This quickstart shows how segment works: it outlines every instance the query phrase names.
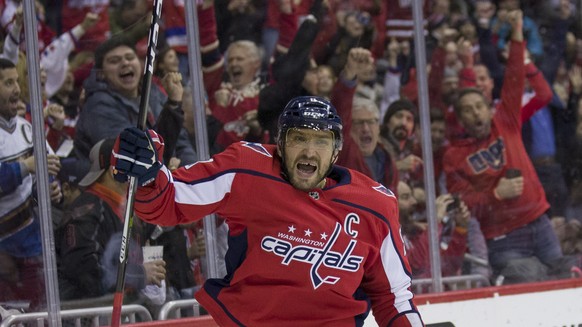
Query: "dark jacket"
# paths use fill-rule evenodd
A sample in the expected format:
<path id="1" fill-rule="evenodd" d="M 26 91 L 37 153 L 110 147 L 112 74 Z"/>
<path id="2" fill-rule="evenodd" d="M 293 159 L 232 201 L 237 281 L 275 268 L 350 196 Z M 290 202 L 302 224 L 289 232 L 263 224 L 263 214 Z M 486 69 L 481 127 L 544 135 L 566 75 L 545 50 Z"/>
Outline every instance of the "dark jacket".
<path id="1" fill-rule="evenodd" d="M 137 126 L 139 107 L 139 98 L 130 99 L 110 89 L 107 83 L 96 78 L 96 74 L 94 70 L 84 83 L 86 94 L 86 100 L 81 112 L 77 123 L 74 143 L 76 155 L 79 159 L 87 161 L 91 147 L 102 139 L 116 136 L 127 127 Z M 180 133 L 176 147 L 176 156 L 181 159 L 183 165 L 197 161 L 196 155 L 187 137 L 186 131 L 179 125 Z M 162 112 L 164 97 L 157 94 L 158 89 L 152 88 L 151 100 L 149 106 L 151 114 L 146 124 L 148 128 L 154 128 L 158 116 Z"/>
<path id="2" fill-rule="evenodd" d="M 105 280 L 105 275 L 115 275 L 117 266 L 113 267 L 108 262 L 104 262 L 104 258 L 111 257 L 105 254 L 107 248 L 113 248 L 110 243 L 121 238 L 119 234 L 123 228 L 123 212 L 125 205 L 125 201 L 116 201 L 103 190 L 105 187 L 99 184 L 93 184 L 88 190 L 84 192 L 72 203 L 61 224 L 54 233 L 57 241 L 57 253 L 58 271 L 61 299 L 65 300 L 97 297 L 113 292 L 115 287 Z M 128 288 L 139 290 L 145 286 L 145 274 L 142 263 L 143 258 L 139 244 L 141 238 L 139 228 L 134 227 L 126 272 L 126 284 Z M 114 261 L 118 263 L 119 246 L 117 249 L 117 255 Z M 115 271 L 107 273 L 106 269 L 114 269 Z"/>
<path id="3" fill-rule="evenodd" d="M 305 20 L 301 25 L 287 53 L 283 55 L 278 56 L 272 66 L 272 75 L 273 83 L 261 90 L 259 95 L 258 118 L 259 122 L 263 128 L 269 132 L 269 142 L 274 143 L 278 131 L 277 126 L 278 118 L 288 101 L 297 96 L 308 95 L 301 85 L 306 72 L 309 67 L 309 58 L 312 46 L 319 30 L 318 24 L 311 20 Z"/>

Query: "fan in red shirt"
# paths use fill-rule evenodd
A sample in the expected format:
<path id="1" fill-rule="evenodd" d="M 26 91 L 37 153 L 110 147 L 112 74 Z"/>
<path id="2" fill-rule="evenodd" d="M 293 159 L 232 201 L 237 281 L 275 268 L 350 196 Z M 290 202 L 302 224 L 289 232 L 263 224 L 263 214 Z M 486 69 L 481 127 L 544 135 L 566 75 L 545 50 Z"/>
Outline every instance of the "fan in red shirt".
<path id="1" fill-rule="evenodd" d="M 523 144 L 521 137 L 521 125 L 520 110 L 525 81 L 524 66 L 524 48 L 521 11 L 512 11 L 509 15 L 512 26 L 512 35 L 510 53 L 502 91 L 501 100 L 495 110 L 480 89 L 468 88 L 461 90 L 454 107 L 455 113 L 459 122 L 466 132 L 465 137 L 454 140 L 450 149 L 445 153 L 444 168 L 447 178 L 447 187 L 450 192 L 460 194 L 479 221 L 488 245 L 490 262 L 495 273 L 499 274 L 516 259 L 533 258 L 548 266 L 553 266 L 562 259 L 562 253 L 556 236 L 552 229 L 546 212 L 549 207 L 544 191 Z"/>

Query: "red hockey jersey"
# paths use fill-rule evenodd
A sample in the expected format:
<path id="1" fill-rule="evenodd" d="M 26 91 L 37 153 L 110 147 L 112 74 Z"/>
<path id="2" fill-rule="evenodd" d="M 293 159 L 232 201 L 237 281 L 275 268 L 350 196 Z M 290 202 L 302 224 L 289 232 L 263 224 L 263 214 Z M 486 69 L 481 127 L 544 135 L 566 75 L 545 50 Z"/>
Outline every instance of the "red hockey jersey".
<path id="1" fill-rule="evenodd" d="M 276 156 L 276 146 L 239 141 L 211 159 L 178 169 L 171 174 L 166 167 L 162 167 L 154 183 L 138 189 L 135 204 L 136 213 L 144 220 L 164 225 L 173 225 L 198 220 L 212 212 L 226 218 L 230 229 L 229 248 L 226 258 L 228 274 L 224 279 L 209 279 L 196 297 L 220 326 L 361 326 L 370 304 L 377 322 L 382 326 L 422 326 L 421 318 L 413 303 L 410 289 L 410 271 L 399 231 L 397 200 L 388 189 L 357 172 L 336 166 L 331 174 L 326 187 L 306 192 L 296 189 L 281 176 L 280 160 Z"/>

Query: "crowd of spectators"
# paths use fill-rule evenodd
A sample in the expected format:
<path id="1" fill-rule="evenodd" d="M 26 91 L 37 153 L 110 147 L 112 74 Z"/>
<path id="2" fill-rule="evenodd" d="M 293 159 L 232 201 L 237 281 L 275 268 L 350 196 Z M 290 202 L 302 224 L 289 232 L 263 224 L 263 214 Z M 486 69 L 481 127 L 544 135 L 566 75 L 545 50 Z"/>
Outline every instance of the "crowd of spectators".
<path id="1" fill-rule="evenodd" d="M 579 1 L 477 0 L 427 0 L 423 2 L 426 58 L 414 58 L 411 1 L 333 0 L 203 0 L 197 6 L 201 62 L 203 78 L 204 108 L 196 108 L 190 90 L 192 81 L 188 58 L 184 1 L 164 1 L 160 36 L 146 124 L 165 138 L 164 162 L 171 170 L 197 160 L 193 111 L 205 111 L 210 155 L 218 153 L 234 142 L 276 143 L 278 115 L 292 97 L 304 95 L 320 96 L 331 100 L 343 120 L 344 144 L 337 163 L 361 172 L 391 189 L 399 198 L 400 222 L 414 278 L 430 277 L 424 165 L 433 160 L 436 207 L 443 275 L 479 274 L 495 285 L 581 276 L 582 259 L 582 9 Z M 39 259 L 38 213 L 34 209 L 35 172 L 30 131 L 31 110 L 42 110 L 48 147 L 59 156 L 49 155 L 49 173 L 60 183 L 51 183 L 60 290 L 63 301 L 112 294 L 113 249 L 123 222 L 124 187 L 114 180 L 101 154 L 112 146 L 110 138 L 137 124 L 151 5 L 149 0 L 65 0 L 50 8 L 36 1 L 43 108 L 30 108 L 21 0 L 0 0 L 0 20 L 3 51 L 0 55 L 0 133 L 0 195 L 0 287 L 0 301 L 29 300 L 33 309 L 42 307 L 41 299 L 30 288 L 42 288 Z M 199 223 L 170 229 L 140 222 L 135 234 L 130 283 L 136 297 L 159 309 L 159 300 L 145 290 L 148 284 L 163 288 L 163 301 L 190 297 L 203 280 L 204 239 Z M 417 68 L 424 66 L 428 74 L 430 117 L 432 158 L 422 158 Z M 164 245 L 163 260 L 144 263 L 139 246 Z M 218 227 L 226 234 L 228 217 L 218 217 Z"/>

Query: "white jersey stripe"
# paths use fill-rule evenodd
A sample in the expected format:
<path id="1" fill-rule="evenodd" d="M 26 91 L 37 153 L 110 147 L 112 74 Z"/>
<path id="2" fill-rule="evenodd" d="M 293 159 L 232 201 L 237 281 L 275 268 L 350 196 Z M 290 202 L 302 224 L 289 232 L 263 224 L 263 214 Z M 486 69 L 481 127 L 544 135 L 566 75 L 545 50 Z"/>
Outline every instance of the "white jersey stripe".
<path id="1" fill-rule="evenodd" d="M 413 295 L 409 288 L 411 284 L 411 280 L 409 276 L 406 272 L 401 260 L 398 252 L 394 246 L 394 242 L 392 239 L 392 233 L 389 233 L 383 241 L 381 248 L 381 258 L 385 273 L 391 287 L 391 292 L 395 295 L 394 304 L 399 313 L 415 309 L 411 305 L 409 300 L 412 300 Z"/>
<path id="2" fill-rule="evenodd" d="M 221 175 L 215 179 L 200 183 L 194 184 L 188 184 L 177 181 L 174 180 L 175 193 L 176 195 L 175 199 L 177 203 L 196 205 L 204 205 L 216 203 L 222 200 L 226 194 L 230 192 L 234 178 L 237 173 L 230 173 Z"/>

